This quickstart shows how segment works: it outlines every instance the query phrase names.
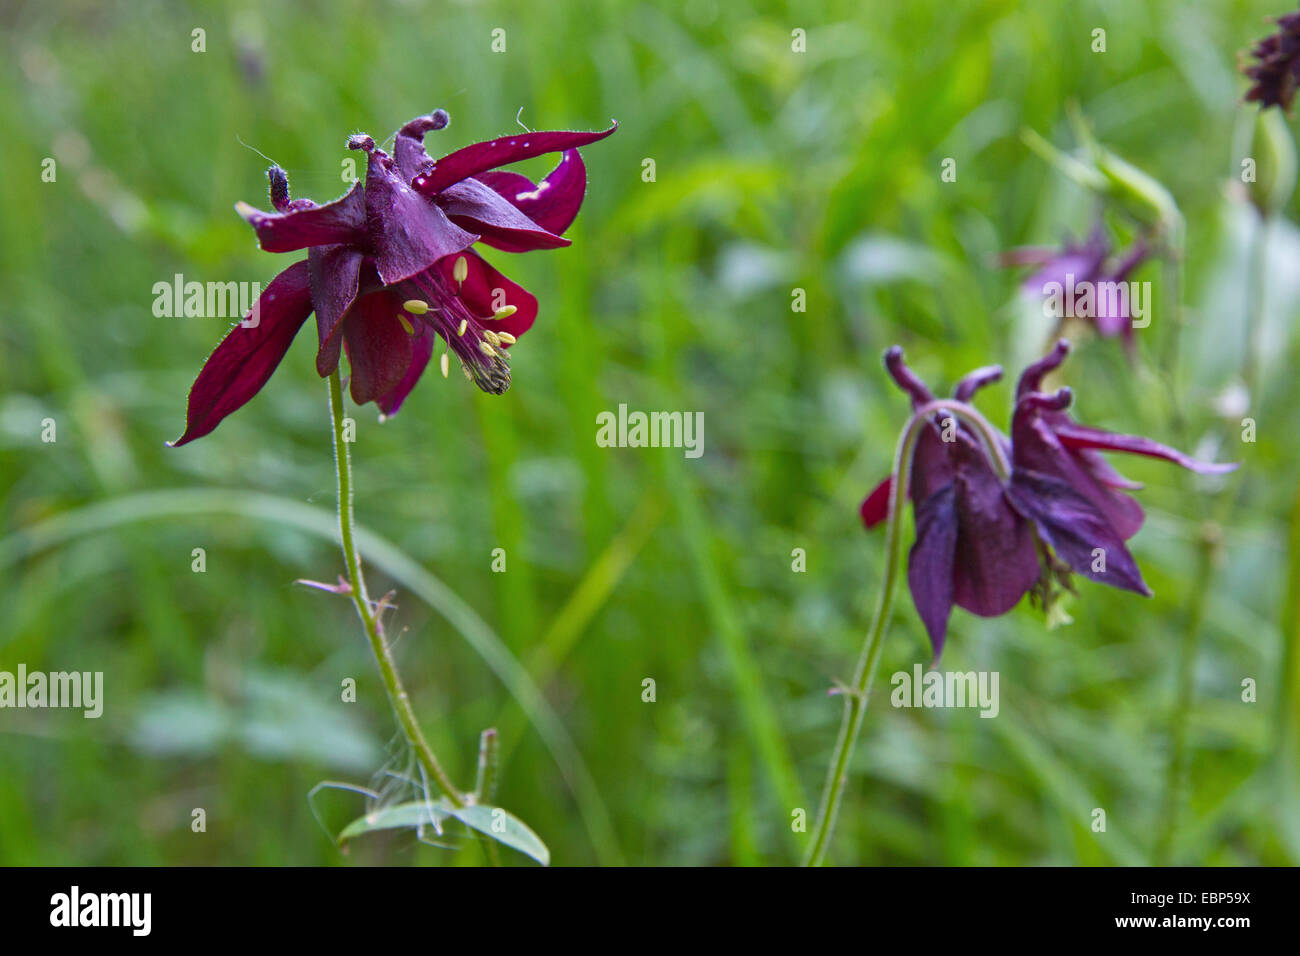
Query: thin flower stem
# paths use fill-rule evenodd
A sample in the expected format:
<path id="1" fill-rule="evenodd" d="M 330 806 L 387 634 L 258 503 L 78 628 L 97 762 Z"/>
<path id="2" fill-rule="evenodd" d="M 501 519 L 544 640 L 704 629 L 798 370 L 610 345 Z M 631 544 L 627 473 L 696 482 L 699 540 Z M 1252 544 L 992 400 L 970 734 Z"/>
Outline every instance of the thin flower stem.
<path id="1" fill-rule="evenodd" d="M 1169 240 L 1169 246 L 1162 260 L 1163 284 L 1169 288 L 1173 303 L 1170 310 L 1173 320 L 1169 336 L 1170 363 L 1169 384 L 1170 393 L 1174 398 L 1170 411 L 1171 424 L 1175 434 L 1181 438 L 1186 436 L 1186 422 L 1179 397 L 1185 395 L 1185 384 L 1184 353 L 1186 346 L 1186 314 L 1183 304 L 1185 274 L 1183 263 L 1186 250 L 1181 228 Z"/>
<path id="2" fill-rule="evenodd" d="M 1246 291 L 1244 358 L 1242 372 L 1242 380 L 1250 401 L 1255 403 L 1258 366 L 1260 355 L 1260 333 L 1263 323 L 1267 278 L 1267 234 L 1270 227 L 1270 219 L 1261 213 L 1254 219 L 1248 255 Z"/>
<path id="3" fill-rule="evenodd" d="M 1165 775 L 1160 828 L 1152 852 L 1152 865 L 1163 866 L 1169 862 L 1181 801 L 1182 788 L 1186 774 L 1188 725 L 1195 698 L 1195 667 L 1199 646 L 1199 636 L 1204 616 L 1206 597 L 1210 591 L 1214 570 L 1214 542 L 1203 535 L 1200 544 L 1197 573 L 1189 599 L 1188 618 L 1179 649 L 1176 701 L 1171 723 L 1171 752 Z"/>
<path id="4" fill-rule="evenodd" d="M 1222 494 L 1216 515 L 1207 518 L 1201 532 L 1197 570 L 1189 596 L 1187 622 L 1179 645 L 1175 701 L 1170 724 L 1171 747 L 1163 784 L 1159 830 L 1152 849 L 1152 863 L 1162 867 L 1170 862 L 1187 777 L 1188 751 L 1188 726 L 1195 703 L 1195 673 L 1207 597 L 1211 591 L 1215 573 L 1216 538 L 1209 530 L 1229 521 L 1235 498 L 1232 494 Z M 1241 377 L 1249 400 L 1255 403 L 1259 352 L 1259 330 L 1263 320 L 1268 219 L 1262 214 L 1254 220 L 1247 261 L 1244 352 Z"/>
<path id="5" fill-rule="evenodd" d="M 938 400 L 917 408 L 899 438 L 892 469 L 887 521 L 884 577 L 876 609 L 859 656 L 852 685 L 845 690 L 844 715 L 827 774 L 816 824 L 803 862 L 804 866 L 819 866 L 824 862 L 846 783 L 848 766 L 858 738 L 869 700 L 870 689 L 882 650 L 898 575 L 902 536 L 901 496 L 910 485 L 912 454 L 922 427 L 927 426 L 935 413 L 949 412 L 976 430 L 987 449 L 996 470 L 1004 481 L 1009 475 L 1009 465 L 995 429 L 972 406 L 950 400 Z"/>
<path id="6" fill-rule="evenodd" d="M 348 445 L 344 437 L 342 386 L 337 368 L 328 379 L 337 475 L 340 536 L 352 597 L 378 665 L 389 698 L 401 727 L 420 764 L 448 801 L 455 807 L 464 807 L 465 801 L 437 760 L 423 735 L 382 633 L 382 628 L 369 599 L 354 538 L 353 493 L 351 466 Z"/>
<path id="7" fill-rule="evenodd" d="M 495 788 L 495 780 L 498 764 L 498 733 L 493 727 L 483 731 L 481 735 L 475 790 L 475 803 L 483 805 L 487 805 L 492 798 Z"/>
<path id="8" fill-rule="evenodd" d="M 498 734 L 495 728 L 488 728 L 481 733 L 477 772 L 474 794 L 474 802 L 479 805 L 489 805 L 495 789 L 495 780 L 498 763 Z M 485 851 L 489 864 L 494 867 L 499 867 L 501 863 L 496 840 L 485 840 Z"/>

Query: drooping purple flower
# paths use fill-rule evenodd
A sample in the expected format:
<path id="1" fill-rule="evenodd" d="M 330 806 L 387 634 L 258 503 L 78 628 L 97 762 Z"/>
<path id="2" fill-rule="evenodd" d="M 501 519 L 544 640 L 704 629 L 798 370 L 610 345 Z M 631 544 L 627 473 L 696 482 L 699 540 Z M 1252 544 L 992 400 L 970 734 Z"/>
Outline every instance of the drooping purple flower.
<path id="1" fill-rule="evenodd" d="M 1064 361 L 1070 344 L 1062 339 L 1046 357 L 1026 368 L 1018 385 L 1012 425 L 1012 472 L 1007 492 L 1019 511 L 1036 522 L 1040 536 L 1074 572 L 1103 583 L 1147 595 L 1151 593 L 1124 542 L 1138 532 L 1145 517 L 1140 506 L 1126 491 L 1141 487 L 1119 475 L 1101 455 L 1101 451 L 1124 452 L 1162 459 L 1205 475 L 1235 470 L 1236 464 L 1214 464 L 1197 461 L 1176 450 L 1143 437 L 1118 434 L 1079 425 L 1065 413 L 1073 398 L 1069 387 L 1048 393 L 1040 390 L 1042 379 Z"/>
<path id="2" fill-rule="evenodd" d="M 940 407 L 923 425 L 913 450 L 910 493 L 918 536 L 909 554 L 908 580 L 913 599 L 938 658 L 953 604 L 985 617 L 1006 613 L 1031 591 L 1045 603 L 1069 570 L 1105 584 L 1147 595 L 1151 593 L 1125 543 L 1140 529 L 1144 516 L 1139 504 L 1124 492 L 1141 487 L 1119 475 L 1099 453 L 1106 451 L 1132 453 L 1166 460 L 1200 473 L 1223 473 L 1237 465 L 1204 463 L 1143 437 L 1111 433 L 1077 424 L 1065 412 L 1073 397 L 1067 387 L 1051 393 L 1040 390 L 1044 377 L 1062 363 L 1070 346 L 1062 339 L 1046 357 L 1026 368 L 1019 381 L 1010 437 L 993 435 L 1011 471 L 1001 475 L 986 445 L 969 429 Z M 890 374 L 912 398 L 914 410 L 935 401 L 928 388 L 903 364 L 901 350 L 895 347 L 885 354 Z M 868 529 L 887 518 L 891 479 L 887 479 L 862 502 L 861 515 Z M 978 388 L 1001 377 L 1001 369 L 994 367 L 971 372 L 957 387 L 952 400 L 965 404 Z"/>
<path id="3" fill-rule="evenodd" d="M 1246 101 L 1258 102 L 1263 109 L 1273 106 L 1289 111 L 1300 83 L 1300 13 L 1291 13 L 1276 18 L 1277 31 L 1256 43 L 1249 53 L 1255 62 L 1242 66 L 1242 72 L 1253 82 L 1245 96 Z"/>
<path id="4" fill-rule="evenodd" d="M 1012 507 L 997 473 L 978 437 L 963 423 L 941 411 L 933 414 L 918 435 L 913 455 L 909 495 L 913 504 L 917 537 L 908 557 L 908 582 L 917 610 L 928 632 L 936 657 L 941 653 L 953 604 L 984 617 L 998 616 L 1012 609 L 1039 577 L 1039 565 L 1031 525 Z M 914 410 L 935 400 L 929 389 L 903 362 L 902 349 L 896 346 L 887 351 L 884 362 L 893 379 L 911 396 Z M 994 366 L 976 370 L 961 380 L 953 392 L 954 401 L 967 402 L 978 389 L 1001 378 L 1002 368 Z M 860 513 L 869 528 L 886 518 L 891 479 L 887 479 L 865 499 Z"/>
<path id="5" fill-rule="evenodd" d="M 258 321 L 235 326 L 205 363 L 190 392 L 185 433 L 172 444 L 178 446 L 207 434 L 260 390 L 277 367 L 302 323 L 315 312 L 318 337 L 316 368 L 322 378 L 333 373 L 344 350 L 350 362 L 350 393 L 357 404 L 374 401 L 385 415 L 394 415 L 417 382 L 441 337 L 470 380 L 489 393 L 500 394 L 511 384 L 507 349 L 534 324 L 537 299 L 497 270 L 471 248 L 477 242 L 514 253 L 569 245 L 562 235 L 576 216 L 585 195 L 586 170 L 577 148 L 608 136 L 617 126 L 598 132 L 551 131 L 516 135 L 471 145 L 435 161 L 424 151 L 424 135 L 447 126 L 447 112 L 439 110 L 405 124 L 397 134 L 391 157 L 364 134 L 350 137 L 348 147 L 368 154 L 366 178 L 340 198 L 322 206 L 305 199 L 290 200 L 288 177 L 277 165 L 268 169 L 272 213 L 240 203 L 235 207 L 256 231 L 262 249 L 273 253 L 307 249 L 307 256 L 274 278 L 253 309 Z M 561 162 L 541 183 L 496 167 L 551 152 L 562 152 Z"/>
<path id="6" fill-rule="evenodd" d="M 1138 266 L 1149 257 L 1150 251 L 1141 239 L 1122 253 L 1115 253 L 1104 229 L 1098 225 L 1084 242 L 1076 243 L 1067 237 L 1061 248 L 1041 247 L 1023 247 L 1007 251 L 999 259 L 1006 266 L 1032 266 L 1036 269 L 1021 285 L 1027 292 L 1059 303 L 1057 334 L 1069 317 L 1088 321 L 1103 338 L 1122 336 L 1126 346 L 1131 349 L 1133 344 L 1133 315 L 1128 290 L 1121 286 Z"/>

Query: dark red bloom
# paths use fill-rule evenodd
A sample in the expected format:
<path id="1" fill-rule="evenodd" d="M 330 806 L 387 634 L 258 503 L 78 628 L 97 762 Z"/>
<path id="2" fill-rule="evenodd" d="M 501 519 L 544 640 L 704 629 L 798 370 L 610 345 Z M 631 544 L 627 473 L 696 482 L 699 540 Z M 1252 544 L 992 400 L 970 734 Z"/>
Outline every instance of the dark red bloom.
<path id="1" fill-rule="evenodd" d="M 1245 96 L 1245 100 L 1258 102 L 1263 109 L 1274 105 L 1289 111 L 1300 80 L 1300 12 L 1280 16 L 1276 21 L 1278 31 L 1262 39 L 1250 50 L 1250 57 L 1256 61 L 1243 67 L 1242 72 L 1253 82 Z"/>
<path id="2" fill-rule="evenodd" d="M 262 249 L 273 253 L 307 249 L 307 256 L 270 282 L 253 309 L 257 321 L 235 326 L 210 356 L 191 389 L 185 433 L 172 444 L 180 445 L 207 434 L 261 389 L 280 362 L 299 327 L 314 311 L 318 335 L 316 369 L 323 378 L 334 372 L 345 349 L 351 366 L 350 391 L 356 403 L 374 401 L 385 415 L 395 414 L 431 359 L 439 337 L 459 361 L 467 377 L 485 391 L 500 395 L 511 383 L 506 349 L 531 327 L 538 311 L 536 298 L 494 268 L 471 248 L 477 241 L 511 253 L 569 245 L 562 235 L 576 216 L 585 194 L 586 172 L 577 148 L 608 136 L 617 126 L 599 132 L 527 132 L 469 146 L 435 161 L 424 151 L 424 134 L 447 126 L 448 114 L 439 109 L 400 128 L 391 157 L 364 134 L 350 137 L 348 147 L 368 154 L 366 180 L 326 206 L 290 198 L 287 175 L 277 165 L 268 169 L 272 213 L 240 203 L 235 207 L 255 229 Z M 559 165 L 540 183 L 495 167 L 551 152 L 563 152 Z"/>
<path id="3" fill-rule="evenodd" d="M 914 601 L 938 657 L 953 604 L 982 616 L 997 616 L 1013 608 L 1028 591 L 1046 599 L 1067 568 L 1096 581 L 1143 594 L 1151 594 L 1124 542 L 1140 529 L 1144 512 L 1125 491 L 1141 487 L 1123 478 L 1100 456 L 1102 451 L 1126 452 L 1164 459 L 1203 474 L 1230 471 L 1237 465 L 1202 463 L 1146 438 L 1112 433 L 1076 424 L 1065 412 L 1072 399 L 1069 388 L 1050 393 L 1040 391 L 1043 378 L 1062 363 L 1070 346 L 1062 339 L 1047 357 L 1028 367 L 1019 381 L 1010 437 L 993 435 L 1000 453 L 994 456 L 977 435 L 939 405 L 922 426 L 913 451 L 910 493 L 918 536 L 909 554 L 908 579 Z M 936 403 L 928 388 L 903 364 L 901 348 L 888 350 L 885 361 L 892 376 L 911 397 L 914 409 Z M 860 513 L 868 529 L 887 518 L 890 478 L 864 500 Z M 965 404 L 980 386 L 999 379 L 1002 369 L 993 366 L 971 373 L 958 385 L 952 400 Z M 1001 474 L 1003 460 L 1009 464 L 1009 473 Z"/>

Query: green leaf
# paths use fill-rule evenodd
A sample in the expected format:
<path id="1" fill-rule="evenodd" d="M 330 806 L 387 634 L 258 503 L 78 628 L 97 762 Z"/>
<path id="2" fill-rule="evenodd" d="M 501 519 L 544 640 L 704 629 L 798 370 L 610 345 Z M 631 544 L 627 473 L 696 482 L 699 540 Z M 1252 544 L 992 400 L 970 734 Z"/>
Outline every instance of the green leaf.
<path id="1" fill-rule="evenodd" d="M 457 808 L 440 803 L 439 808 L 479 832 L 536 860 L 545 867 L 550 863 L 549 850 L 539 837 L 523 822 L 503 809 L 484 805 L 474 805 Z"/>
<path id="2" fill-rule="evenodd" d="M 418 801 L 395 805 L 381 809 L 352 821 L 339 833 L 339 842 L 380 830 L 398 828 L 412 828 L 422 824 L 439 826 L 449 817 L 459 820 L 469 827 L 534 859 L 546 867 L 550 861 L 549 850 L 536 833 L 516 817 L 501 808 L 482 805 L 454 807 L 443 800 L 433 803 Z"/>
<path id="3" fill-rule="evenodd" d="M 417 801 L 387 807 L 370 813 L 351 822 L 340 833 L 338 839 L 340 843 L 358 836 L 381 830 L 399 828 L 413 828 L 422 824 L 440 826 L 447 815 L 441 803 L 433 804 L 423 801 Z"/>

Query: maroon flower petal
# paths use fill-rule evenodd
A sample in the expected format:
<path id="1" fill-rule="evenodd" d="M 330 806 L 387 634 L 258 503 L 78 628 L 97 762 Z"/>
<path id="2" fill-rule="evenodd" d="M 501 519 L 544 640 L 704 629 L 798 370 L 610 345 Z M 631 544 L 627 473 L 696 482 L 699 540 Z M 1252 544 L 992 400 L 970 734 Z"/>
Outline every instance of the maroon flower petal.
<path id="1" fill-rule="evenodd" d="M 536 223 L 554 234 L 563 234 L 576 218 L 586 192 L 586 169 L 577 149 L 565 150 L 560 162 L 552 172 L 538 184 L 515 172 L 491 169 L 475 177 L 500 194 Z"/>
<path id="2" fill-rule="evenodd" d="M 1000 616 L 1014 607 L 1039 578 L 1040 570 L 1032 527 L 1008 502 L 1002 484 L 977 441 L 963 433 L 950 447 L 954 466 L 955 509 L 958 526 L 953 566 L 953 601 L 968 611 L 984 617 Z"/>
<path id="3" fill-rule="evenodd" d="M 1052 284 L 1058 285 L 1062 290 L 1072 282 L 1077 286 L 1080 282 L 1093 281 L 1102 263 L 1102 259 L 1085 253 L 1072 253 L 1058 256 L 1023 281 L 1022 288 L 1027 292 L 1039 295 L 1047 295 Z"/>
<path id="4" fill-rule="evenodd" d="M 498 193 L 477 179 L 471 178 L 448 187 L 439 194 L 436 201 L 452 221 L 463 228 L 478 233 L 484 243 L 509 252 L 523 252 L 571 245 L 569 240 L 554 234 L 533 221 Z"/>
<path id="5" fill-rule="evenodd" d="M 428 115 L 419 117 L 404 125 L 397 134 L 394 145 L 394 158 L 400 175 L 409 182 L 415 176 L 433 165 L 433 160 L 427 153 L 423 144 L 423 138 L 427 132 L 444 129 L 450 121 L 446 110 L 439 109 Z"/>
<path id="6" fill-rule="evenodd" d="M 259 320 L 256 326 L 235 325 L 207 359 L 189 393 L 184 434 L 170 444 L 176 448 L 209 433 L 228 415 L 249 401 L 268 380 L 284 356 L 297 332 L 312 310 L 307 262 L 301 261 L 284 270 L 269 283 L 254 306 Z"/>
<path id="7" fill-rule="evenodd" d="M 413 351 L 412 335 L 406 332 L 398 316 L 402 303 L 385 291 L 364 296 L 357 301 L 344 320 L 343 337 L 351 368 L 350 390 L 353 400 L 360 405 L 393 392 L 402 381 L 412 363 Z"/>
<path id="8" fill-rule="evenodd" d="M 1074 571 L 1095 581 L 1148 596 L 1152 593 L 1143 580 L 1137 564 L 1108 519 L 1085 497 L 1059 478 L 1017 467 L 1005 492 L 1017 510 L 1035 522 L 1042 537 Z"/>
<path id="9" fill-rule="evenodd" d="M 417 191 L 431 198 L 448 187 L 469 177 L 502 166 L 547 153 L 577 148 L 607 137 L 617 129 L 616 121 L 607 130 L 590 132 L 555 131 L 526 132 L 475 144 L 454 152 L 437 161 L 432 170 L 413 179 L 411 185 Z"/>
<path id="10" fill-rule="evenodd" d="M 1072 423 L 1059 423 L 1054 425 L 1054 432 L 1066 448 L 1093 449 L 1131 453 L 1157 458 L 1171 462 L 1198 473 L 1207 474 L 1218 474 L 1234 471 L 1239 463 L 1206 463 L 1190 457 L 1172 448 L 1143 437 L 1112 433 Z"/>
<path id="11" fill-rule="evenodd" d="M 1092 503 L 1093 507 L 1107 520 L 1121 539 L 1126 540 L 1134 535 L 1141 527 L 1144 517 L 1141 507 L 1135 500 L 1115 489 L 1109 480 L 1109 475 L 1101 474 L 1081 455 L 1066 448 L 1059 439 L 1057 429 L 1069 424 L 1069 418 L 1060 411 L 1068 401 L 1068 390 L 1063 390 L 1055 396 L 1032 392 L 1022 398 L 1017 407 L 1012 426 L 1014 467 L 1052 476 L 1067 484 Z"/>
<path id="12" fill-rule="evenodd" d="M 889 497 L 892 485 L 892 475 L 885 478 L 864 500 L 860 508 L 860 514 L 865 527 L 869 530 L 888 518 Z"/>
<path id="13" fill-rule="evenodd" d="M 1026 367 L 1018 381 L 1016 395 L 1017 402 L 1028 393 L 1039 391 L 1043 380 L 1047 374 L 1060 366 L 1068 355 L 1070 348 L 1070 342 L 1065 339 L 1060 339 L 1045 357 Z"/>
<path id="14" fill-rule="evenodd" d="M 327 376 L 337 367 L 341 343 L 341 322 L 358 294 L 360 270 L 364 256 L 357 248 L 345 244 L 309 248 L 308 261 L 312 300 L 315 308 L 318 335 L 317 370 L 322 377 Z"/>
<path id="15" fill-rule="evenodd" d="M 902 347 L 895 345 L 887 350 L 884 357 L 885 367 L 895 381 L 911 398 L 914 407 L 933 401 L 934 397 L 928 386 L 904 363 Z"/>
<path id="16" fill-rule="evenodd" d="M 916 539 L 909 554 L 908 581 L 915 605 L 929 636 L 936 659 L 941 654 L 953 603 L 954 561 L 957 535 L 956 496 L 954 488 L 950 486 L 941 489 L 914 506 L 916 529 Z"/>
<path id="17" fill-rule="evenodd" d="M 951 445 L 943 440 L 941 429 L 949 426 L 937 424 L 932 420 L 925 425 L 918 436 L 913 453 L 910 495 L 914 505 L 931 496 L 938 490 L 951 484 L 953 480 L 953 472 L 950 450 Z M 954 426 L 953 435 L 960 431 Z"/>
<path id="18" fill-rule="evenodd" d="M 300 201 L 303 205 L 286 212 L 266 213 L 242 202 L 236 204 L 236 210 L 255 228 L 262 250 L 275 253 L 288 252 L 307 247 L 344 243 L 362 246 L 366 241 L 366 208 L 363 190 L 358 182 L 343 197 L 322 206 L 308 205 Z"/>
<path id="19" fill-rule="evenodd" d="M 421 324 L 411 342 L 411 357 L 410 364 L 405 374 L 395 388 L 375 401 L 384 416 L 391 416 L 397 413 L 406 398 L 415 386 L 428 363 L 431 357 L 437 336 L 432 330 L 425 325 Z"/>
<path id="20" fill-rule="evenodd" d="M 1105 486 L 1113 489 L 1128 490 L 1140 490 L 1145 486 L 1141 483 L 1127 478 L 1121 474 L 1097 451 L 1085 449 L 1070 449 L 1072 453 L 1084 468 L 1089 471 L 1098 482 Z"/>
<path id="21" fill-rule="evenodd" d="M 517 311 L 504 319 L 488 321 L 483 325 L 496 333 L 505 332 L 518 339 L 533 326 L 538 310 L 537 299 L 525 289 L 505 276 L 475 252 L 468 250 L 464 254 L 468 270 L 466 278 L 459 288 L 459 296 L 475 315 L 485 317 L 492 316 L 506 306 L 514 306 Z M 443 260 L 437 266 L 445 280 L 455 289 L 454 271 L 457 255 Z"/>
<path id="22" fill-rule="evenodd" d="M 416 193 L 396 174 L 385 165 L 386 156 L 378 149 L 370 149 L 365 191 L 365 207 L 369 220 L 376 268 L 385 285 L 391 285 L 425 270 L 441 258 L 468 249 L 479 237 L 465 231 L 450 221 L 442 210 Z"/>
<path id="23" fill-rule="evenodd" d="M 979 368 L 963 377 L 954 389 L 953 397 L 956 401 L 968 402 L 978 390 L 1001 379 L 1003 370 L 1001 366 L 994 365 Z"/>

